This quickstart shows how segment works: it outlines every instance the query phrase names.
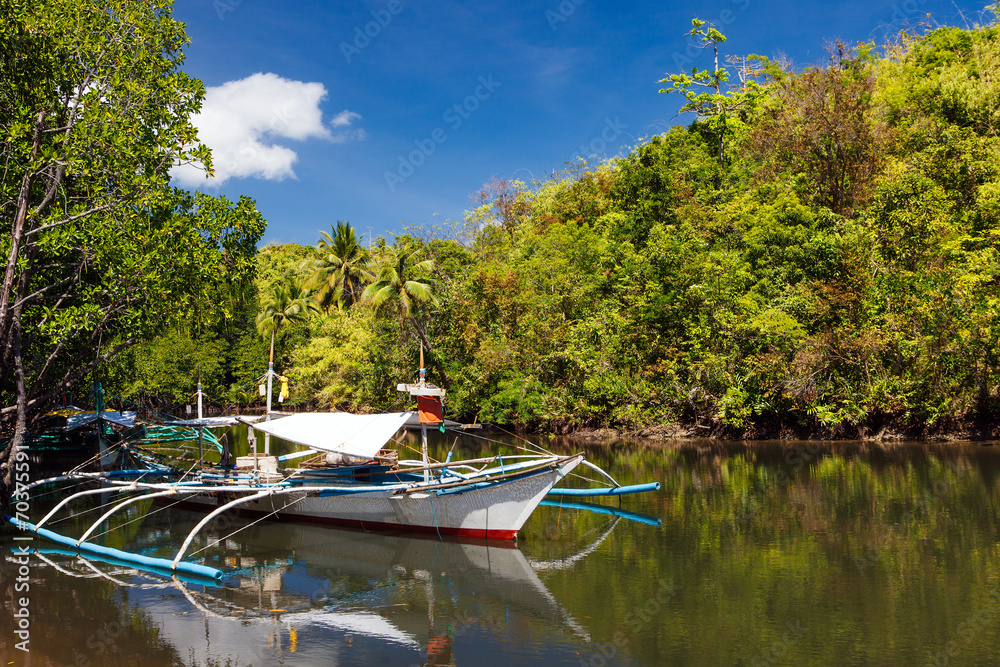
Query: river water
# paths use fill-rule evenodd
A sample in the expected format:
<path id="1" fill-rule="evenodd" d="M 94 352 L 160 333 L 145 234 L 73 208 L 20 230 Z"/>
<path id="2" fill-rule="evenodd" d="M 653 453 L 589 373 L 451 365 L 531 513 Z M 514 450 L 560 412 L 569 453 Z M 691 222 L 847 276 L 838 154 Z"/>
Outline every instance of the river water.
<path id="1" fill-rule="evenodd" d="M 191 550 L 229 573 L 221 586 L 173 581 L 67 555 L 40 541 L 24 567 L 11 552 L 26 543 L 9 527 L 2 534 L 0 653 L 10 664 L 25 665 L 500 665 L 977 665 L 1000 664 L 1000 447 L 980 443 L 678 442 L 549 442 L 544 445 L 560 453 L 581 450 L 624 484 L 659 480 L 662 491 L 594 503 L 606 513 L 559 505 L 539 507 L 514 544 L 453 542 L 283 523 L 225 519 L 213 525 Z M 200 517 L 187 511 L 143 505 L 103 529 L 106 545 L 168 556 Z M 497 443 L 446 435 L 432 441 L 432 455 L 476 456 L 497 449 Z M 92 510 L 51 527 L 76 535 L 96 517 Z M 28 653 L 17 649 L 20 609 L 28 609 Z M 30 513 L 36 521 L 52 497 L 34 499 Z M 502 451 L 514 452 L 515 439 L 505 436 Z"/>

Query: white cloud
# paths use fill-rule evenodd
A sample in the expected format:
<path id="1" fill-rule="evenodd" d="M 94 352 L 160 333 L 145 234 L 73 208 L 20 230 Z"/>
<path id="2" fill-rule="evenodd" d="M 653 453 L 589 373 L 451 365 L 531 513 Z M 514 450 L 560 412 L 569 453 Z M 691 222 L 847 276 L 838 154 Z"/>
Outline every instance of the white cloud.
<path id="1" fill-rule="evenodd" d="M 349 128 L 354 121 L 361 119 L 361 115 L 345 109 L 332 119 L 330 124 L 335 128 L 344 128 L 332 135 L 331 140 L 335 143 L 343 143 L 354 140 L 363 140 L 367 136 L 363 128 Z"/>
<path id="2" fill-rule="evenodd" d="M 330 123 L 335 127 L 349 126 L 354 120 L 358 120 L 362 117 L 358 114 L 345 109 L 334 117 Z"/>
<path id="3" fill-rule="evenodd" d="M 322 83 L 292 81 L 271 73 L 258 73 L 244 79 L 228 82 L 220 86 L 207 88 L 201 112 L 191 119 L 198 129 L 199 139 L 213 150 L 214 178 L 206 180 L 204 169 L 195 165 L 177 165 L 170 172 L 180 186 L 221 185 L 231 178 L 252 177 L 278 181 L 295 176 L 293 166 L 297 159 L 296 151 L 273 142 L 280 139 L 303 141 L 314 137 L 338 143 L 365 138 L 364 129 L 350 127 L 362 117 L 357 113 L 345 110 L 336 115 L 328 126 L 324 124 L 320 104 L 328 95 Z"/>

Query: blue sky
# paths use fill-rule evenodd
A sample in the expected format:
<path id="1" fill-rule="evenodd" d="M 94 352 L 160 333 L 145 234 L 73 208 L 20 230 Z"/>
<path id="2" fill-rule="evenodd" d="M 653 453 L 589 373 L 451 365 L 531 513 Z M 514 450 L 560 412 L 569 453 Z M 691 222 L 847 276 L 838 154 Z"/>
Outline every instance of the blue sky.
<path id="1" fill-rule="evenodd" d="M 958 25 L 982 19 L 983 2 L 912 0 L 799 3 L 776 0 L 734 0 L 615 3 L 597 0 L 553 0 L 534 3 L 382 0 L 329 3 L 310 0 L 281 4 L 258 0 L 176 0 L 175 17 L 185 23 L 191 40 L 184 69 L 210 88 L 202 117 L 196 119 L 203 140 L 217 153 L 215 183 L 190 170 L 174 179 L 179 184 L 230 197 L 251 196 L 269 223 L 264 242 L 313 244 L 337 219 L 349 220 L 363 237 L 401 233 L 404 226 L 430 227 L 462 219 L 473 193 L 494 176 L 531 182 L 544 180 L 578 155 L 603 159 L 624 153 L 642 140 L 692 118 L 677 115 L 680 99 L 658 93 L 658 80 L 681 65 L 709 67 L 709 55 L 688 47 L 691 17 L 714 21 L 728 38 L 725 54 L 783 55 L 798 67 L 823 62 L 829 41 L 879 41 L 907 21 L 914 25 L 929 13 L 936 23 Z"/>

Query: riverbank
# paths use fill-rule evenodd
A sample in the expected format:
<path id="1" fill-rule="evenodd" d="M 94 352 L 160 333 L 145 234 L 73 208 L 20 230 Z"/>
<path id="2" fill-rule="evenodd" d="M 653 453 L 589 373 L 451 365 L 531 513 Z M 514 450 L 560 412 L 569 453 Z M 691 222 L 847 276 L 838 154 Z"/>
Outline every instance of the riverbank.
<path id="1" fill-rule="evenodd" d="M 839 425 L 828 426 L 782 422 L 777 420 L 752 426 L 745 429 L 737 429 L 718 422 L 703 424 L 691 424 L 677 423 L 652 425 L 637 429 L 603 427 L 568 430 L 555 434 L 586 440 L 613 440 L 638 438 L 652 440 L 701 439 L 738 440 L 852 440 L 879 442 L 893 442 L 907 440 L 935 442 L 981 441 L 1000 439 L 1000 426 L 992 422 L 984 423 L 973 415 L 936 424 L 903 424 L 889 420 L 865 424 Z"/>

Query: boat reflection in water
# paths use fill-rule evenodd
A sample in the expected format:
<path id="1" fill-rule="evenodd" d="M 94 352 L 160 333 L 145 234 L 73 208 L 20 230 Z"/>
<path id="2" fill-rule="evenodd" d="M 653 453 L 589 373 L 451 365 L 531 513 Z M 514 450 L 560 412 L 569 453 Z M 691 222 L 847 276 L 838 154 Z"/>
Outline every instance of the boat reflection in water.
<path id="1" fill-rule="evenodd" d="M 235 664 L 359 664 L 418 664 L 439 665 L 493 662 L 503 653 L 509 661 L 512 643 L 535 661 L 548 653 L 565 661 L 590 642 L 588 631 L 555 599 L 520 549 L 508 542 L 460 542 L 287 523 L 254 524 L 219 542 L 229 575 L 222 586 L 198 585 L 172 577 L 168 582 L 123 566 L 89 560 L 59 549 L 42 549 L 35 553 L 47 564 L 71 576 L 104 577 L 129 588 L 128 598 L 149 613 L 160 629 L 161 638 L 198 664 L 224 656 Z M 610 517 L 596 539 L 572 555 L 537 563 L 537 571 L 568 568 L 602 543 L 619 519 Z M 161 533 L 167 541 L 172 531 Z"/>

